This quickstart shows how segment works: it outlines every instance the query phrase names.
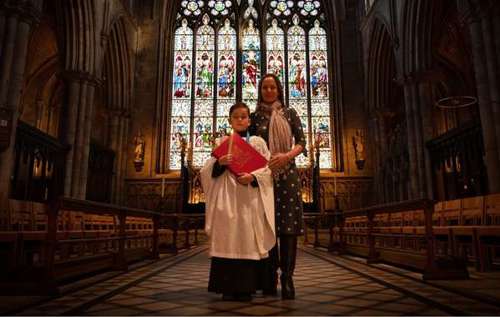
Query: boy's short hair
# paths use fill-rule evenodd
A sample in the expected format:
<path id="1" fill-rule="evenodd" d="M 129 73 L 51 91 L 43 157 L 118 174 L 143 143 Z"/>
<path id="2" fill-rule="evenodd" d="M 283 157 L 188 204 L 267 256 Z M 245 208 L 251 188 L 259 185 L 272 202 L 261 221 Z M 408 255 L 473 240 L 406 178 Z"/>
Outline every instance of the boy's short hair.
<path id="1" fill-rule="evenodd" d="M 231 114 L 237 109 L 241 108 L 245 108 L 247 110 L 249 117 L 250 115 L 250 109 L 247 104 L 246 104 L 243 102 L 238 102 L 236 103 L 230 107 L 229 112 L 229 117 L 231 117 Z"/>

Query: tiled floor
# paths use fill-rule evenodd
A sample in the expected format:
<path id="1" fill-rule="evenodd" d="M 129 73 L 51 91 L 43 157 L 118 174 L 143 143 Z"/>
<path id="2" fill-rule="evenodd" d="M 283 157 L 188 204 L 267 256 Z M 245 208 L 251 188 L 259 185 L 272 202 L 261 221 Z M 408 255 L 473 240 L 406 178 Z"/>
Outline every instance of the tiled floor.
<path id="1" fill-rule="evenodd" d="M 351 258 L 334 256 L 325 252 L 304 248 L 300 250 L 295 277 L 297 295 L 295 300 L 282 300 L 278 297 L 267 297 L 257 294 L 251 303 L 221 301 L 220 295 L 207 292 L 209 261 L 204 248 L 197 248 L 177 256 L 113 278 L 107 281 L 69 294 L 21 312 L 22 315 L 159 315 L 462 315 L 466 314 L 481 315 L 500 315 L 500 307 L 494 304 L 471 299 L 444 289 L 438 285 L 426 284 L 413 277 L 382 267 L 370 266 Z"/>

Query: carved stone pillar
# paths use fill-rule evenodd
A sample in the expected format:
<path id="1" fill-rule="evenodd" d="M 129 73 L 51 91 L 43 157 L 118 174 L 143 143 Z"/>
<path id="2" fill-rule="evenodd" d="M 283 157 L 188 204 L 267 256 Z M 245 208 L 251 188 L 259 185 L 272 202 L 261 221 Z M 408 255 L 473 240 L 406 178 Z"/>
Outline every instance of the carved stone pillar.
<path id="1" fill-rule="evenodd" d="M 432 167 L 430 154 L 426 147 L 426 142 L 434 138 L 433 131 L 432 112 L 434 105 L 434 100 L 431 99 L 432 84 L 428 79 L 419 83 L 419 109 L 421 114 L 422 150 L 422 158 L 423 168 L 422 173 L 423 183 L 423 187 L 421 187 L 421 198 L 426 198 L 433 199 L 433 185 Z"/>
<path id="2" fill-rule="evenodd" d="M 123 156 L 124 148 L 126 143 L 124 139 L 125 129 L 126 129 L 125 124 L 124 116 L 123 114 L 119 117 L 118 126 L 117 144 L 118 146 L 116 152 L 116 159 L 117 175 L 116 198 L 116 203 L 119 204 L 122 198 L 122 193 L 123 171 L 122 167 L 123 165 Z"/>
<path id="3" fill-rule="evenodd" d="M 493 25 L 493 37 L 495 41 L 495 45 L 497 62 L 497 71 L 500 75 L 500 4 L 497 4 L 494 11 L 492 19 Z M 500 107 L 499 103 L 495 106 Z"/>
<path id="4" fill-rule="evenodd" d="M 90 81 L 88 88 L 88 95 L 86 99 L 86 110 L 84 123 L 83 130 L 84 128 L 83 143 L 82 164 L 81 169 L 79 191 L 79 195 L 80 199 L 86 199 L 86 193 L 88 174 L 88 164 L 90 145 L 90 138 L 94 115 L 93 116 L 95 90 L 97 82 L 95 81 Z"/>
<path id="5" fill-rule="evenodd" d="M 490 96 L 490 86 L 486 58 L 487 60 L 486 50 L 484 41 L 482 23 L 479 18 L 472 18 L 469 26 L 470 28 L 472 49 L 477 90 L 481 123 L 483 134 L 485 153 L 485 160 L 488 176 L 489 191 L 493 193 L 500 191 L 500 169 L 498 147 L 497 129 L 495 119 L 495 114 Z"/>
<path id="6" fill-rule="evenodd" d="M 416 88 L 414 84 L 407 84 L 404 88 L 405 104 L 406 108 L 405 110 L 407 125 L 407 140 L 410 165 L 409 168 L 410 192 L 409 199 L 414 199 L 418 198 L 418 194 L 421 183 L 420 184 L 419 167 L 419 163 L 416 131 L 414 116 L 415 118 L 415 109 L 414 105 L 418 102 L 414 99 L 416 98 L 415 89 Z"/>
<path id="7" fill-rule="evenodd" d="M 100 82 L 95 78 L 86 73 L 78 72 L 66 72 L 65 77 L 68 82 L 69 92 L 67 118 L 66 116 L 65 142 L 72 147 L 68 153 L 66 162 L 65 179 L 65 185 L 64 190 L 65 196 L 81 199 L 85 199 L 88 167 L 89 143 L 91 129 L 93 120 L 92 120 L 95 86 Z"/>
<path id="8" fill-rule="evenodd" d="M 426 141 L 432 139 L 432 126 L 431 109 L 433 101 L 428 98 L 430 90 L 429 74 L 433 72 L 425 71 L 406 75 L 403 80 L 404 88 L 406 117 L 407 127 L 409 166 L 409 188 L 408 199 L 428 198 L 432 197 L 432 174 L 430 168 L 430 158 L 425 146 Z"/>
<path id="9" fill-rule="evenodd" d="M 39 22 L 43 1 L 41 0 L 31 0 L 29 1 L 3 1 L 0 5 L 0 40 L 0 54 L 1 58 L 0 65 L 0 107 L 9 109 L 12 114 L 12 119 L 11 140 L 9 148 L 0 153 L 0 209 L 5 210 L 7 205 L 10 189 L 11 174 L 13 170 L 15 156 L 14 151 L 16 130 L 19 113 L 19 103 L 23 84 L 27 52 L 31 29 Z"/>
<path id="10" fill-rule="evenodd" d="M 123 199 L 124 195 L 124 180 L 126 173 L 126 168 L 128 144 L 129 114 L 123 111 L 113 111 L 111 118 L 111 149 L 115 152 L 114 169 L 112 184 L 112 202 L 116 204 L 124 203 Z"/>
<path id="11" fill-rule="evenodd" d="M 19 19 L 17 13 L 10 13 L 12 14 L 7 16 L 5 21 L 6 27 L 2 35 L 5 39 L 5 43 L 2 47 L 1 55 L 2 59 L 0 66 L 0 105 L 5 106 L 7 95 L 9 88 L 9 83 L 11 74 L 11 70 L 14 54 L 14 49 L 16 41 L 18 22 Z"/>
<path id="12" fill-rule="evenodd" d="M 119 116 L 120 116 L 118 111 L 111 111 L 110 116 L 110 148 L 115 152 L 115 156 L 113 166 L 113 173 L 111 193 L 111 202 L 116 204 L 117 200 L 117 188 L 118 184 L 117 173 L 117 166 L 116 164 L 117 160 L 118 138 L 119 120 Z"/>
<path id="13" fill-rule="evenodd" d="M 500 150 L 500 100 L 500 92 L 498 67 L 495 44 L 495 39 L 492 33 L 493 31 L 492 15 L 489 15 L 482 18 L 481 25 L 483 34 L 485 54 L 486 60 L 485 60 L 487 68 L 490 97 L 491 108 L 494 116 L 495 124 L 497 146 L 497 150 Z"/>
<path id="14" fill-rule="evenodd" d="M 374 131 L 374 133 L 369 135 L 372 139 L 370 143 L 372 144 L 371 149 L 372 154 L 373 152 L 373 162 L 375 179 L 374 186 L 375 186 L 374 190 L 377 195 L 376 197 L 382 197 L 381 195 L 383 191 L 382 186 L 383 186 L 381 170 L 382 155 L 383 151 L 381 147 L 384 139 L 381 136 L 380 120 L 376 117 L 372 117 L 369 123 L 369 127 L 371 131 Z"/>

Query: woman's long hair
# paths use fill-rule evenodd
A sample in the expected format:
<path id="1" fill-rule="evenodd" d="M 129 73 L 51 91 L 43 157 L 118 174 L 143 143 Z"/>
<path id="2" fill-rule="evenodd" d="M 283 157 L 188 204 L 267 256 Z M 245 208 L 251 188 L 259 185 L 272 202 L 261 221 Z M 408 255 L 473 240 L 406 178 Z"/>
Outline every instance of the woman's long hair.
<path id="1" fill-rule="evenodd" d="M 273 78 L 277 86 L 278 92 L 278 99 L 281 103 L 283 107 L 285 107 L 284 98 L 283 88 L 281 82 L 278 77 L 275 74 L 269 73 L 262 77 L 262 78 L 259 83 L 258 92 L 258 100 L 257 111 L 259 111 L 259 105 L 264 102 L 263 101 L 262 90 L 263 83 L 266 78 Z"/>

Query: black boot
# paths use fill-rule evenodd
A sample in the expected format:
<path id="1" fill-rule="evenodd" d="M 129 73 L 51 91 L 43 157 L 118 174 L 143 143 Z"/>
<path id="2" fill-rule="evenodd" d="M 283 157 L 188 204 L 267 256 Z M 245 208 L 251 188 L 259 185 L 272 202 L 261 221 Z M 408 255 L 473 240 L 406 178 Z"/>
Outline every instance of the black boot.
<path id="1" fill-rule="evenodd" d="M 295 267 L 296 260 L 297 240 L 297 236 L 280 236 L 280 250 L 281 278 L 280 276 L 282 292 L 282 299 L 295 299 L 295 291 L 293 281 L 293 275 Z"/>
<path id="2" fill-rule="evenodd" d="M 276 244 L 269 252 L 269 257 L 266 263 L 266 266 L 264 272 L 263 293 L 263 295 L 274 296 L 278 295 L 277 294 L 278 275 L 279 261 L 278 248 Z"/>

